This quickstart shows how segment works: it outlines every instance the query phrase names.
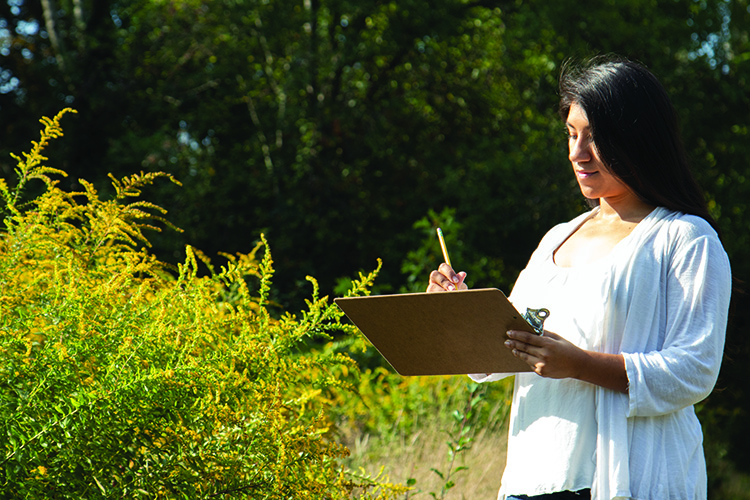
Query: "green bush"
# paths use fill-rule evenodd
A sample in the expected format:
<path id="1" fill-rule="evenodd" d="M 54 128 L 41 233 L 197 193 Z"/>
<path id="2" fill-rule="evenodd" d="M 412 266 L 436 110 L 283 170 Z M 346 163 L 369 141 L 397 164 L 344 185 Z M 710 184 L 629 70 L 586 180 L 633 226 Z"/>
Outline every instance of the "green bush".
<path id="1" fill-rule="evenodd" d="M 324 297 L 319 297 L 316 281 L 309 277 L 313 293 L 300 317 L 287 313 L 271 315 L 268 299 L 273 271 L 268 244 L 264 238 L 249 254 L 225 255 L 226 263 L 217 270 L 206 256 L 187 246 L 185 262 L 173 270 L 149 253 L 145 231 L 167 223 L 159 206 L 139 200 L 142 188 L 162 178 L 176 181 L 164 173 L 144 173 L 113 181 L 116 196 L 102 201 L 92 185 L 81 179 L 82 192 L 64 192 L 51 176 L 66 174 L 44 166 L 43 149 L 51 139 L 62 135 L 59 122 L 66 109 L 53 119 L 44 118 L 42 138 L 24 158 L 17 157 L 17 183 L 12 187 L 0 179 L 5 229 L 0 235 L 0 490 L 5 498 L 212 498 L 297 499 L 348 498 L 355 487 L 366 498 L 391 498 L 405 488 L 364 477 L 355 485 L 338 460 L 349 452 L 334 439 L 330 404 L 348 390 L 357 368 L 351 357 L 333 350 L 333 342 L 312 350 L 305 346 L 336 331 L 353 334 L 356 330 L 339 322 L 343 314 Z M 29 181 L 42 180 L 47 188 L 31 201 L 22 202 Z M 365 294 L 377 271 L 354 282 L 348 294 Z"/>

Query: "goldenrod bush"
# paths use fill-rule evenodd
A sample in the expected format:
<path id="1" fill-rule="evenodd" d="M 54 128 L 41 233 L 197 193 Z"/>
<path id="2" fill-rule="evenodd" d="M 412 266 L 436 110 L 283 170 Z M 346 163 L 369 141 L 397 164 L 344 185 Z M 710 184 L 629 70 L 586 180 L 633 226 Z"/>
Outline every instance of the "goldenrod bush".
<path id="1" fill-rule="evenodd" d="M 160 207 L 138 199 L 142 188 L 162 178 L 177 182 L 165 173 L 140 174 L 112 180 L 116 195 L 103 201 L 93 186 L 81 179 L 82 192 L 64 192 L 53 177 L 66 174 L 44 166 L 43 150 L 49 140 L 62 135 L 59 122 L 65 110 L 52 119 L 44 119 L 41 140 L 18 161 L 15 183 L 0 180 L 4 226 L 0 243 L 0 498 L 179 498 L 330 499 L 351 497 L 354 486 L 363 498 L 389 498 L 404 489 L 369 477 L 353 482 L 339 464 L 348 450 L 333 439 L 330 405 L 342 395 L 358 368 L 347 355 L 335 352 L 333 342 L 318 342 L 316 349 L 301 348 L 314 338 L 327 338 L 334 329 L 353 334 L 353 327 L 339 323 L 343 313 L 318 294 L 317 284 L 310 278 L 312 291 L 307 310 L 299 314 L 270 314 L 268 300 L 273 264 L 265 239 L 248 254 L 223 256 L 226 262 L 217 269 L 200 251 L 187 247 L 185 261 L 174 270 L 150 254 L 144 230 L 168 224 Z M 47 186 L 40 196 L 23 202 L 24 189 L 33 179 Z M 348 294 L 366 294 L 377 270 L 355 282 Z"/>

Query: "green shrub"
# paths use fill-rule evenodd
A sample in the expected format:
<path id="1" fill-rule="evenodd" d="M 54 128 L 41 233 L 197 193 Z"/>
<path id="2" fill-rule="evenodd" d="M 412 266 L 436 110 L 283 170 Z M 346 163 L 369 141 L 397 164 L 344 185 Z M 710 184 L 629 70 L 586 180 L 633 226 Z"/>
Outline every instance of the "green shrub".
<path id="1" fill-rule="evenodd" d="M 0 179 L 5 229 L 0 235 L 0 490 L 5 498 L 196 498 L 313 499 L 349 497 L 353 488 L 365 484 L 365 498 L 389 498 L 405 489 L 365 477 L 355 486 L 338 460 L 349 452 L 333 438 L 330 405 L 345 392 L 357 369 L 351 358 L 331 348 L 303 348 L 310 339 L 330 338 L 329 331 L 355 332 L 339 322 L 342 312 L 319 296 L 316 282 L 311 277 L 312 297 L 299 317 L 291 314 L 271 315 L 268 300 L 273 270 L 268 245 L 264 238 L 249 254 L 225 255 L 226 263 L 217 270 L 206 256 L 187 246 L 185 262 L 173 270 L 149 253 L 145 230 L 167 223 L 159 206 L 138 199 L 143 187 L 163 178 L 177 182 L 164 173 L 144 173 L 113 181 L 116 196 L 102 201 L 93 186 L 82 179 L 83 192 L 64 192 L 50 176 L 66 174 L 44 166 L 43 150 L 50 139 L 63 135 L 59 123 L 66 109 L 53 119 L 45 119 L 41 140 L 17 162 L 15 187 Z M 41 180 L 47 185 L 42 194 L 28 202 L 21 202 L 29 180 Z M 377 271 L 354 282 L 348 294 L 366 293 Z"/>

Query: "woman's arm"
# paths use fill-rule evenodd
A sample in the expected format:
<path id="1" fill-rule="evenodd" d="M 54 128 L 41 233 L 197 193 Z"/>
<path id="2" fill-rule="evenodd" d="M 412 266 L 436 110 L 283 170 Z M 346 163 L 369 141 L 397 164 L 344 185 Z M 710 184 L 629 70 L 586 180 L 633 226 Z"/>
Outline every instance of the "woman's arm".
<path id="1" fill-rule="evenodd" d="M 629 416 L 652 416 L 665 414 L 699 402 L 711 392 L 717 379 L 722 359 L 731 289 L 731 270 L 726 254 L 717 238 L 701 237 L 691 239 L 674 254 L 667 273 L 664 297 L 666 309 L 663 344 L 647 351 L 625 351 L 624 355 L 629 381 Z"/>

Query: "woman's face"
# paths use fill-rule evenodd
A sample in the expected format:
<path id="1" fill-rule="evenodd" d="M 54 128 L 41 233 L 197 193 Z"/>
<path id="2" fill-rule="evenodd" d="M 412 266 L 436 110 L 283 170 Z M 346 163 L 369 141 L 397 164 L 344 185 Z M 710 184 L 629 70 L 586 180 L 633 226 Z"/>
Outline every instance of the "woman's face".
<path id="1" fill-rule="evenodd" d="M 566 124 L 568 132 L 569 157 L 580 188 L 584 196 L 591 199 L 610 199 L 614 200 L 621 197 L 628 197 L 633 195 L 629 188 L 610 172 L 600 158 L 592 138 L 588 119 L 583 109 L 578 105 L 574 103 L 570 108 Z"/>

